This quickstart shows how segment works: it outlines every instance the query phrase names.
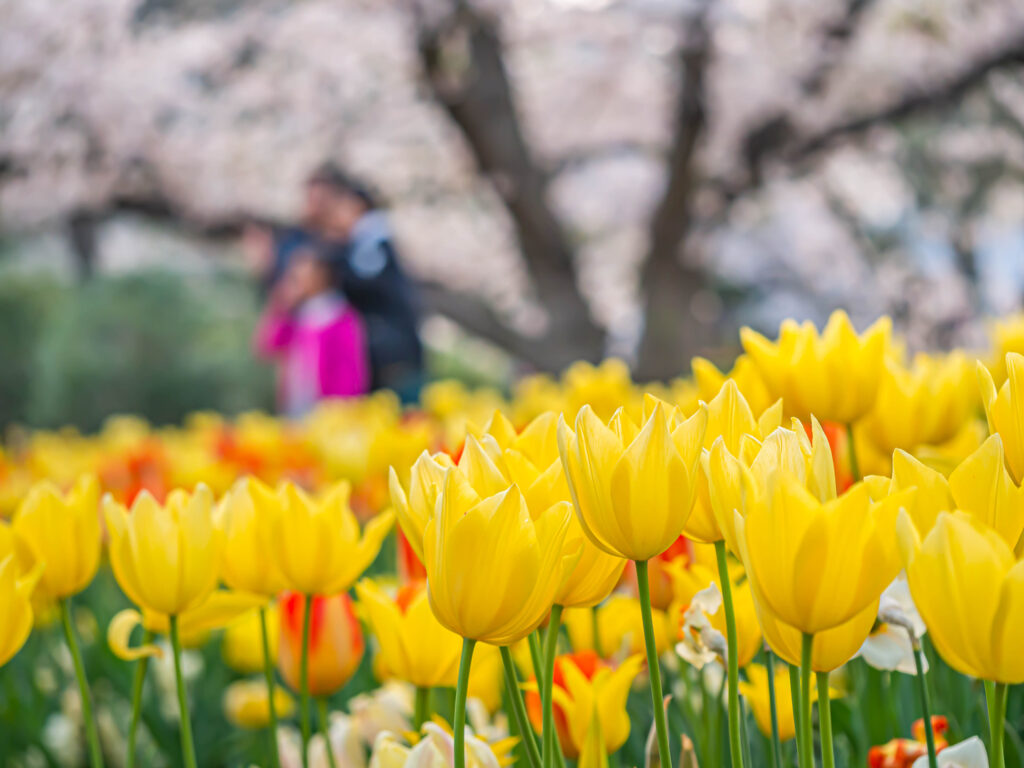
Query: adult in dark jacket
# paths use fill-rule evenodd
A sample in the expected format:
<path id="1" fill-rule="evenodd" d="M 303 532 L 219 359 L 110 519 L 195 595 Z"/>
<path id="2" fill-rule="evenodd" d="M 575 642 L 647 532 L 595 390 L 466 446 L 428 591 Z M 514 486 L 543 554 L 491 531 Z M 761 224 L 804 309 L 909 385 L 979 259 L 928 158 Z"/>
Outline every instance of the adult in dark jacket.
<path id="1" fill-rule="evenodd" d="M 310 179 L 310 185 L 319 185 L 327 194 L 327 211 L 322 226 L 322 235 L 333 243 L 334 261 L 339 287 L 350 302 L 362 316 L 367 331 L 374 389 L 387 388 L 395 390 L 405 402 L 414 402 L 418 397 L 423 378 L 423 350 L 418 329 L 418 311 L 414 287 L 400 265 L 387 217 L 365 185 L 329 164 L 320 168 Z"/>

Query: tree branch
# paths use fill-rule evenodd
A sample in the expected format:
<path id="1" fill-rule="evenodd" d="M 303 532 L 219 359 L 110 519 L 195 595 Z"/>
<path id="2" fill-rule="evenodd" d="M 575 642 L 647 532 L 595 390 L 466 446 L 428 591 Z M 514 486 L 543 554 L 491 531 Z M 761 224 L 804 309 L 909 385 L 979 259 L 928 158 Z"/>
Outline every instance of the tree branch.
<path id="1" fill-rule="evenodd" d="M 787 115 L 777 115 L 759 124 L 749 132 L 743 143 L 746 166 L 746 178 L 711 181 L 708 185 L 720 194 L 724 207 L 734 200 L 759 188 L 763 180 L 761 169 L 770 158 L 794 167 L 806 164 L 841 141 L 857 139 L 876 127 L 920 116 L 952 106 L 987 79 L 991 73 L 1005 67 L 1024 64 L 1024 29 L 969 64 L 956 74 L 923 87 L 910 87 L 900 96 L 877 108 L 852 117 L 844 117 L 817 129 L 802 133 Z"/>
<path id="2" fill-rule="evenodd" d="M 450 0 L 446 11 L 438 17 L 434 6 L 429 14 L 418 0 L 412 2 L 419 55 L 425 79 L 434 97 L 461 132 L 482 174 L 489 178 L 504 203 L 512 220 L 525 264 L 538 300 L 548 313 L 551 325 L 572 341 L 566 358 L 556 362 L 559 369 L 577 358 L 596 360 L 602 356 L 604 334 L 592 319 L 577 282 L 572 248 L 563 226 L 548 203 L 548 176 L 536 162 L 521 129 L 496 19 L 466 0 Z"/>

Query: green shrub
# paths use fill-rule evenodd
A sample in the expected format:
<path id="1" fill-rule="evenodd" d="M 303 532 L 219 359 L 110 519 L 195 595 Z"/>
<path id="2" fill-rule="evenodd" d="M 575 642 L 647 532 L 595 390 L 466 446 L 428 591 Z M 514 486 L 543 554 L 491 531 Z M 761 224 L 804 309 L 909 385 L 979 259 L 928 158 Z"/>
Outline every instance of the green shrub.
<path id="1" fill-rule="evenodd" d="M 189 411 L 212 409 L 227 413 L 272 406 L 272 377 L 269 367 L 252 359 L 250 339 L 258 308 L 252 287 L 240 276 L 216 272 L 198 275 L 148 271 L 110 277 L 100 276 L 80 285 L 50 288 L 50 294 L 35 286 L 54 282 L 42 277 L 26 278 L 23 285 L 0 292 L 0 331 L 5 321 L 31 327 L 35 333 L 22 333 L 11 356 L 20 364 L 0 370 L 0 393 L 14 392 L 16 396 L 5 402 L 0 422 L 19 421 L 33 426 L 52 427 L 68 424 L 87 430 L 95 429 L 112 413 L 137 413 L 158 424 L 179 422 Z M 42 305 L 30 299 L 38 293 L 46 297 Z"/>

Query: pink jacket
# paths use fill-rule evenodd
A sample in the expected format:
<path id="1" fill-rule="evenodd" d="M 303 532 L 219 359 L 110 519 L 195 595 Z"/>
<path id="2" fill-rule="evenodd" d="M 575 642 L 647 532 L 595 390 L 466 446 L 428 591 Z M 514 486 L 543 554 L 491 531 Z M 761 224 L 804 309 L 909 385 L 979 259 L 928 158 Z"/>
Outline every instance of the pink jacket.
<path id="1" fill-rule="evenodd" d="M 370 375 L 365 331 L 360 316 L 338 293 L 326 293 L 306 301 L 291 315 L 271 302 L 261 317 L 254 340 L 258 355 L 279 359 L 279 407 L 285 413 L 295 416 L 304 414 L 319 400 L 331 397 L 350 397 L 366 393 L 369 389 Z"/>

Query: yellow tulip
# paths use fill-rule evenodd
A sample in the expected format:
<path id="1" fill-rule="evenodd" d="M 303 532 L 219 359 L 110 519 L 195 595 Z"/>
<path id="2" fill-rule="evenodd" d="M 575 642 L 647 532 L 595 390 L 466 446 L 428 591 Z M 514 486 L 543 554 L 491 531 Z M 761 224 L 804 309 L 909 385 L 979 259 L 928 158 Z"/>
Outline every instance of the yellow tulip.
<path id="1" fill-rule="evenodd" d="M 266 681 L 262 679 L 236 681 L 230 684 L 224 692 L 224 711 L 228 720 L 237 727 L 245 729 L 262 729 L 270 723 L 270 703 Z M 280 719 L 290 717 L 295 708 L 293 699 L 282 686 L 275 686 L 274 693 L 275 712 Z"/>
<path id="2" fill-rule="evenodd" d="M 840 310 L 833 313 L 820 336 L 811 322 L 799 323 L 786 319 L 781 326 L 778 341 L 773 342 L 749 328 L 741 329 L 741 340 L 745 351 L 756 366 L 773 398 L 782 398 L 787 413 L 804 419 L 813 414 L 819 419 L 847 424 L 855 422 L 869 412 L 875 403 L 887 350 L 890 344 L 891 320 L 884 316 L 858 336 L 846 313 Z"/>
<path id="3" fill-rule="evenodd" d="M 977 387 L 971 366 L 963 352 L 954 352 L 943 356 L 917 355 L 909 368 L 891 357 L 886 362 L 874 407 L 861 423 L 858 433 L 863 434 L 880 453 L 889 457 L 896 448 L 911 451 L 923 445 L 937 445 L 952 439 L 973 415 L 977 402 Z"/>
<path id="4" fill-rule="evenodd" d="M 616 593 L 599 606 L 591 609 L 567 609 L 563 614 L 563 622 L 568 632 L 572 647 L 575 651 L 594 650 L 604 659 L 621 658 L 626 655 L 644 653 L 645 647 L 639 600 L 634 597 Z M 652 609 L 652 621 L 654 628 L 656 651 L 659 656 L 670 650 L 678 628 L 675 616 L 671 610 Z M 594 632 L 594 611 L 596 611 L 599 647 L 595 643 Z"/>
<path id="5" fill-rule="evenodd" d="M 396 598 L 392 598 L 376 583 L 369 579 L 364 579 L 356 585 L 360 614 L 377 640 L 384 667 L 389 675 L 421 687 L 454 687 L 457 679 L 462 642 L 461 638 L 441 625 L 431 611 L 425 585 L 413 584 L 402 588 Z"/>
<path id="6" fill-rule="evenodd" d="M 210 631 L 229 626 L 265 603 L 267 598 L 256 594 L 215 590 L 201 604 L 177 615 L 182 644 L 186 647 L 199 647 L 205 643 Z M 153 634 L 170 634 L 169 616 L 147 608 L 140 612 L 134 609 L 125 609 L 116 614 L 109 625 L 107 635 L 108 645 L 116 656 L 128 662 L 151 656 L 162 656 L 161 647 L 151 643 L 133 646 L 130 641 L 133 630 L 140 625 Z"/>
<path id="7" fill-rule="evenodd" d="M 921 535 L 925 535 L 934 525 L 939 512 L 958 510 L 972 514 L 1000 534 L 1011 549 L 1017 548 L 1024 530 L 1024 490 L 1015 484 L 1005 466 L 1002 438 L 997 434 L 988 438 L 980 447 L 953 470 L 948 479 L 901 450 L 894 454 L 890 493 L 909 488 L 917 488 L 914 497 L 906 508 Z"/>
<path id="8" fill-rule="evenodd" d="M 1007 379 L 1006 357 L 1008 353 L 1024 353 L 1024 314 L 1017 313 L 992 322 L 989 326 L 989 335 L 993 351 L 990 368 L 996 386 L 1001 386 Z"/>
<path id="9" fill-rule="evenodd" d="M 811 667 L 814 672 L 831 672 L 854 658 L 870 634 L 878 612 L 877 598 L 849 620 L 835 627 L 814 634 L 812 648 Z M 802 635 L 800 631 L 780 620 L 764 603 L 755 599 L 754 603 L 757 619 L 763 632 L 765 642 L 778 656 L 794 667 L 801 664 Z"/>
<path id="10" fill-rule="evenodd" d="M 780 428 L 773 430 L 761 443 L 750 437 L 740 443 L 739 457 L 727 448 L 724 439 L 717 439 L 701 461 L 708 480 L 708 502 L 728 548 L 739 558 L 740 546 L 736 531 L 737 512 L 741 517 L 765 494 L 769 478 L 778 472 L 783 472 L 821 503 L 837 499 L 837 488 L 834 464 L 828 440 L 819 422 L 812 416 L 811 421 L 813 440 L 808 438 L 800 421 L 793 419 L 793 429 Z"/>
<path id="11" fill-rule="evenodd" d="M 811 635 L 846 623 L 877 599 L 900 570 L 899 553 L 893 537 L 895 519 L 904 496 L 893 496 L 873 504 L 866 485 L 860 483 L 838 498 L 824 503 L 809 492 L 793 475 L 780 470 L 769 476 L 765 493 L 750 506 L 745 517 L 736 514 L 736 531 L 743 562 L 758 599 L 778 618 L 803 633 Z"/>
<path id="12" fill-rule="evenodd" d="M 480 497 L 461 473 L 449 468 L 438 502 L 437 513 L 428 523 L 424 536 L 424 552 L 431 609 L 441 624 L 462 637 L 507 646 L 536 629 L 547 616 L 567 569 L 574 559 L 562 553 L 572 511 L 567 503 L 557 504 L 533 520 L 517 485 L 490 496 Z"/>
<path id="13" fill-rule="evenodd" d="M 94 476 L 83 476 L 68 494 L 63 495 L 48 480 L 35 485 L 21 504 L 13 523 L 13 529 L 23 571 L 30 570 L 32 563 L 41 562 L 46 564 L 37 588 L 40 599 L 60 600 L 75 595 L 90 584 L 98 568 L 101 549 L 101 533 L 99 515 L 99 484 Z"/>
<path id="14" fill-rule="evenodd" d="M 594 719 L 597 719 L 605 751 L 610 754 L 616 751 L 627 741 L 630 731 L 630 719 L 626 708 L 627 698 L 632 684 L 643 664 L 643 655 L 633 654 L 614 669 L 605 663 L 591 650 L 556 657 L 554 669 L 554 685 L 552 692 L 557 733 L 563 754 L 571 759 L 579 759 Z M 526 706 L 532 725 L 540 734 L 542 722 L 540 697 L 535 683 L 527 684 Z"/>
<path id="15" fill-rule="evenodd" d="M 772 731 L 770 689 L 768 683 L 768 672 L 765 666 L 754 664 L 746 668 L 747 680 L 739 683 L 740 691 L 752 709 L 756 723 L 763 735 L 770 738 Z M 785 665 L 776 664 L 774 675 L 774 683 L 776 710 L 780 741 L 789 741 L 795 738 L 795 721 L 792 703 L 792 695 L 789 672 Z M 830 699 L 839 697 L 839 692 L 830 688 Z M 812 701 L 817 701 L 817 690 L 811 689 Z"/>
<path id="16" fill-rule="evenodd" d="M 679 536 L 693 507 L 699 461 L 707 420 L 707 410 L 703 406 L 690 418 L 682 420 L 660 401 L 654 404 L 642 428 L 638 428 L 621 409 L 606 426 L 589 407 L 582 408 L 577 417 L 575 433 L 561 420 L 558 433 L 560 452 L 572 494 L 577 517 L 587 537 L 598 547 L 609 554 L 638 561 L 646 561 L 667 549 Z"/>
<path id="17" fill-rule="evenodd" d="M 282 502 L 280 496 L 267 486 L 254 478 L 244 478 L 235 484 L 217 507 L 215 518 L 216 525 L 223 533 L 224 543 L 220 567 L 221 578 L 230 588 L 268 596 L 275 595 L 287 587 L 285 580 L 273 557 L 268 557 L 268 553 L 276 545 L 269 529 L 271 522 L 279 513 Z"/>
<path id="18" fill-rule="evenodd" d="M 709 401 L 720 391 L 727 380 L 734 381 L 746 402 L 754 413 L 763 413 L 778 401 L 771 396 L 756 366 L 748 355 L 742 354 L 736 358 L 732 369 L 727 373 L 722 373 L 712 362 L 700 357 L 694 358 L 691 364 L 695 383 L 701 399 Z"/>
<path id="19" fill-rule="evenodd" d="M 162 506 L 145 490 L 137 496 L 130 513 L 108 495 L 103 502 L 110 538 L 110 557 L 115 576 L 124 593 L 138 606 L 165 615 L 178 615 L 198 606 L 209 596 L 216 586 L 222 545 L 222 536 L 212 523 L 212 493 L 204 486 L 198 486 L 193 494 L 178 489 L 170 493 Z"/>
<path id="20" fill-rule="evenodd" d="M 703 444 L 705 451 L 699 466 L 697 494 L 693 510 L 684 529 L 685 536 L 707 543 L 723 540 L 724 534 L 719 528 L 711 503 L 707 469 L 707 451 L 720 438 L 725 448 L 735 455 L 740 455 L 750 440 L 759 441 L 780 426 L 782 415 L 782 402 L 778 401 L 756 418 L 735 381 L 728 379 L 707 405 L 707 424 Z"/>
<path id="21" fill-rule="evenodd" d="M 494 439 L 493 445 L 501 449 L 501 453 L 494 456 L 494 465 L 506 479 L 520 487 L 532 517 L 560 502 L 571 503 L 571 496 L 558 451 L 558 415 L 550 412 L 539 415 L 519 433 L 501 413 L 495 414 L 485 431 Z M 566 577 L 555 598 L 555 603 L 565 607 L 589 607 L 606 598 L 616 586 L 626 565 L 626 559 L 603 552 L 586 537 L 578 521 L 573 516 L 565 542 L 565 553 L 580 552 L 575 565 Z M 477 450 L 481 444 L 470 438 L 467 442 L 467 452 Z"/>
<path id="22" fill-rule="evenodd" d="M 264 671 L 264 651 L 262 637 L 262 630 L 259 611 L 250 611 L 226 627 L 222 641 L 222 655 L 226 664 L 235 671 L 244 674 L 253 674 Z M 279 613 L 276 605 L 272 604 L 266 608 L 267 637 L 270 657 L 276 659 L 279 639 Z"/>
<path id="23" fill-rule="evenodd" d="M 320 498 L 312 498 L 291 483 L 285 483 L 278 492 L 282 504 L 273 510 L 269 526 L 272 545 L 269 554 L 280 570 L 289 588 L 306 595 L 333 595 L 347 590 L 375 559 L 394 520 L 392 512 L 381 513 L 370 521 L 361 536 L 358 523 L 349 506 L 349 485 L 343 482 L 337 484 Z"/>
<path id="24" fill-rule="evenodd" d="M 938 652 L 949 665 L 964 674 L 998 683 L 1015 684 L 1024 682 L 1024 654 L 1020 654 L 1019 641 L 1024 634 L 1024 561 L 1017 561 L 1001 535 L 974 516 L 959 512 L 941 512 L 932 530 L 922 539 L 907 514 L 901 514 L 898 527 L 912 596 Z"/>
<path id="25" fill-rule="evenodd" d="M 400 526 L 410 545 L 419 559 L 423 561 L 423 531 L 435 512 L 437 498 L 445 471 L 455 464 L 447 454 L 441 453 L 432 455 L 425 450 L 411 467 L 409 491 L 404 488 L 394 467 L 389 469 L 389 486 L 391 501 Z"/>
<path id="26" fill-rule="evenodd" d="M 23 646 L 31 632 L 33 624 L 33 614 L 30 598 L 42 572 L 44 566 L 37 566 L 27 577 L 19 578 L 15 556 L 10 555 L 0 563 L 0 639 L 0 666 L 6 664 Z"/>
<path id="27" fill-rule="evenodd" d="M 998 390 L 989 371 L 979 362 L 978 371 L 982 399 L 988 422 L 990 432 L 999 434 L 1002 438 L 1006 454 L 1007 466 L 1015 482 L 1019 484 L 1024 480 L 1024 356 L 1016 353 L 1007 353 L 1006 358 L 1007 379 Z"/>

